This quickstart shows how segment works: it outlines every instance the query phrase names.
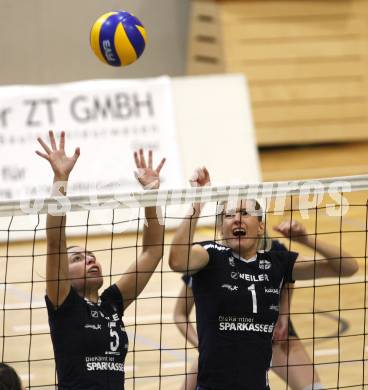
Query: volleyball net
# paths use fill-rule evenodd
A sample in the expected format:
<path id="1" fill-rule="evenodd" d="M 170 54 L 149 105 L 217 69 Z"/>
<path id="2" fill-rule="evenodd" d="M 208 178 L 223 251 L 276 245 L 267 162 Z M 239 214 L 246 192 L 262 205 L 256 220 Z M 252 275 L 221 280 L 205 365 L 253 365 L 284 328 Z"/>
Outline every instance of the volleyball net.
<path id="1" fill-rule="evenodd" d="M 86 197 L 69 197 L 67 203 L 61 198 L 0 202 L 0 358 L 18 371 L 25 386 L 31 389 L 54 389 L 57 382 L 54 359 L 44 299 L 46 253 L 45 230 L 45 213 L 53 209 L 68 213 L 66 232 L 68 245 L 77 245 L 92 251 L 102 265 L 105 288 L 116 281 L 136 259 L 142 247 L 142 228 L 145 224 L 143 207 L 154 206 L 161 208 L 160 222 L 166 226 L 162 242 L 164 256 L 141 295 L 126 311 L 123 318 L 129 341 L 129 350 L 125 364 L 126 389 L 180 389 L 198 356 L 197 350 L 179 331 L 174 319 L 174 310 L 182 284 L 181 275 L 170 271 L 167 260 L 173 235 L 192 202 L 203 202 L 207 204 L 202 213 L 195 236 L 195 241 L 220 240 L 216 217 L 222 203 L 244 198 L 261 200 L 264 221 L 268 236 L 306 257 L 313 264 L 323 260 L 316 247 L 316 242 L 325 242 L 336 247 L 340 254 L 345 253 L 345 262 L 356 262 L 359 269 L 353 274 L 326 278 L 316 274 L 314 278 L 296 282 L 291 305 L 290 316 L 297 334 L 315 370 L 326 389 L 362 389 L 368 382 L 366 362 L 367 258 L 367 224 L 368 176 L 353 176 L 310 181 L 279 182 L 248 185 L 193 188 L 181 190 L 164 190 Z M 297 221 L 303 225 L 314 246 L 307 246 L 299 241 L 283 235 L 275 228 L 283 221 Z M 288 384 L 271 371 L 270 382 L 272 390 L 287 389 Z M 293 367 L 306 365 L 292 359 L 292 352 L 288 350 L 284 365 L 288 374 Z M 195 326 L 195 310 L 191 310 L 187 322 Z"/>

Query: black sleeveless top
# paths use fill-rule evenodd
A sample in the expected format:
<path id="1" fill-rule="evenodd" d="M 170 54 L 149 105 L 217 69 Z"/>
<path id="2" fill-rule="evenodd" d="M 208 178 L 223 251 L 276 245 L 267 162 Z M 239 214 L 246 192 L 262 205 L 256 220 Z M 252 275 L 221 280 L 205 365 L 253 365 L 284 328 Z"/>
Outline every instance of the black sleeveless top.
<path id="1" fill-rule="evenodd" d="M 64 303 L 56 311 L 46 295 L 46 300 L 51 336 L 54 350 L 58 380 L 58 389 L 63 390 L 122 390 L 124 386 L 124 362 L 128 348 L 128 340 L 122 319 L 123 311 L 123 300 L 120 292 L 116 285 L 112 285 L 102 293 L 98 304 L 93 303 L 79 296 L 72 287 Z"/>
<path id="2" fill-rule="evenodd" d="M 197 273 L 192 276 L 193 284 L 192 288 L 195 301 L 197 325 L 199 341 L 199 356 L 198 385 L 221 390 L 263 390 L 268 388 L 268 380 L 267 375 L 270 365 L 272 354 L 272 338 L 274 327 L 278 318 L 280 293 L 283 283 L 292 282 L 292 270 L 298 254 L 293 252 L 285 251 L 279 251 L 259 252 L 254 259 L 247 261 L 236 256 L 231 249 L 223 245 L 210 241 L 200 243 L 207 251 L 209 255 L 209 263 Z"/>

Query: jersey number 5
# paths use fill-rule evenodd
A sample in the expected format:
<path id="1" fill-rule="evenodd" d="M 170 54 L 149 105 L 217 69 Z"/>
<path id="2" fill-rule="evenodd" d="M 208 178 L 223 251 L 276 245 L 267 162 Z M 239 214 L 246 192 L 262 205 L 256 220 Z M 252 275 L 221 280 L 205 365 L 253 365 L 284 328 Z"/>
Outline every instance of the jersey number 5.
<path id="1" fill-rule="evenodd" d="M 253 309 L 253 313 L 257 313 L 257 299 L 256 295 L 255 284 L 253 284 L 249 286 L 248 289 L 251 293 L 252 297 Z"/>
<path id="2" fill-rule="evenodd" d="M 116 352 L 119 347 L 119 336 L 116 330 L 114 329 L 116 325 L 112 326 L 111 324 L 110 327 L 110 335 L 113 339 L 114 340 L 110 342 L 110 349 L 112 352 Z"/>

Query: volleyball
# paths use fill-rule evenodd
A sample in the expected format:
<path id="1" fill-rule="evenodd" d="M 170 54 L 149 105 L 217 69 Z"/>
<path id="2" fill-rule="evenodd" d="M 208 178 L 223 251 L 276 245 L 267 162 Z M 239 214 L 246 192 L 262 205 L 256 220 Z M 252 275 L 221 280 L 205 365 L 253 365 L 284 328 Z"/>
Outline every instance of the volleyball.
<path id="1" fill-rule="evenodd" d="M 93 25 L 90 34 L 90 41 L 91 47 L 96 56 L 103 62 L 112 66 L 125 66 L 134 63 L 142 54 L 145 48 L 147 40 L 147 35 L 145 29 L 139 19 L 128 12 L 124 11 L 115 11 L 104 14 L 97 19 Z"/>

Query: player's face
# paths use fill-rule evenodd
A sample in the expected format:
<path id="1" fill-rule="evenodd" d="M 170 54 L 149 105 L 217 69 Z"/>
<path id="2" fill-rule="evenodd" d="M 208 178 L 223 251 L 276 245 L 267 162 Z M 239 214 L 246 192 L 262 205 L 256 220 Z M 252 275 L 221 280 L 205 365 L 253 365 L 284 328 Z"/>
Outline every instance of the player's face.
<path id="1" fill-rule="evenodd" d="M 69 270 L 69 277 L 70 277 L 72 286 L 78 291 L 82 291 L 86 289 L 98 289 L 102 286 L 103 282 L 101 266 L 96 260 L 96 258 L 93 252 L 88 251 L 81 247 L 72 247 L 68 250 Z"/>
<path id="2" fill-rule="evenodd" d="M 259 240 L 264 233 L 264 225 L 257 214 L 257 210 L 255 210 L 255 201 L 251 200 L 241 200 L 235 205 L 226 204 L 223 211 L 222 228 L 222 236 L 228 246 L 242 256 L 252 256 L 257 251 Z"/>

